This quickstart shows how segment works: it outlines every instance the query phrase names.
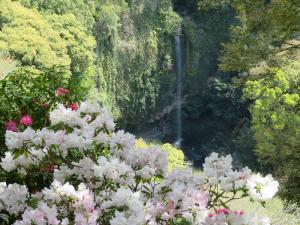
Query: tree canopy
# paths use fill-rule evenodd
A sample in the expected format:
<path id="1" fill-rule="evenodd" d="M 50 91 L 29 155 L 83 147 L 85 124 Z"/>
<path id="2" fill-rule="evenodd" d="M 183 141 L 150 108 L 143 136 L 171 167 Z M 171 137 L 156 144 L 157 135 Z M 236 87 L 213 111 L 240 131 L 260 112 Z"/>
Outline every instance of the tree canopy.
<path id="1" fill-rule="evenodd" d="M 59 15 L 55 14 L 45 15 L 40 14 L 37 10 L 24 7 L 20 3 L 7 0 L 3 0 L 0 4 L 0 51 L 3 56 L 10 57 L 17 60 L 19 66 L 31 66 L 39 69 L 44 68 L 48 68 L 54 66 L 64 67 L 75 75 L 79 74 L 83 75 L 88 72 L 93 62 L 93 50 L 95 43 L 93 37 L 86 33 L 84 28 L 80 24 L 73 15 L 69 14 Z"/>
<path id="2" fill-rule="evenodd" d="M 300 184 L 297 180 L 299 180 L 299 170 L 300 132 L 300 86 L 295 86 L 288 78 L 288 74 L 280 69 L 274 69 L 269 71 L 268 76 L 259 79 L 246 81 L 244 91 L 245 97 L 254 101 L 250 108 L 252 116 L 252 128 L 254 132 L 254 136 L 257 143 L 257 152 L 262 163 L 272 168 L 284 181 L 283 196 L 288 200 L 292 202 L 300 202 L 300 196 L 297 190 Z"/>
<path id="3" fill-rule="evenodd" d="M 274 0 L 270 1 L 256 0 L 199 0 L 199 7 L 205 9 L 210 8 L 231 7 L 235 10 L 237 20 L 236 24 L 231 27 L 232 38 L 230 42 L 224 44 L 224 51 L 222 56 L 220 65 L 223 70 L 234 71 L 247 71 L 262 61 L 268 61 L 275 55 L 283 51 L 292 51 L 300 48 L 299 42 L 294 43 L 292 40 L 299 39 L 300 2 L 293 0 Z"/>
<path id="4" fill-rule="evenodd" d="M 67 45 L 61 38 L 58 32 L 55 31 L 43 16 L 38 13 L 37 11 L 25 8 L 18 3 L 7 0 L 0 1 L 0 25 L 1 29 L 0 34 L 0 51 L 18 60 L 21 66 L 47 67 L 55 65 L 65 66 L 69 66 L 71 62 L 70 58 L 67 53 Z"/>

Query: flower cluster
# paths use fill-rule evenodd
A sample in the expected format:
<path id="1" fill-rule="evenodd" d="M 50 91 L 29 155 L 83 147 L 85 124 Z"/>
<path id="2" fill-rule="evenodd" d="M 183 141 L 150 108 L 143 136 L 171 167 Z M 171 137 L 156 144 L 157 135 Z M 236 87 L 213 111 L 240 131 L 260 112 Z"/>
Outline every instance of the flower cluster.
<path id="1" fill-rule="evenodd" d="M 270 222 L 269 218 L 265 217 L 260 218 L 256 215 L 251 214 L 247 215 L 242 211 L 233 211 L 226 209 L 220 209 L 213 212 L 215 213 L 210 213 L 206 219 L 205 225 L 232 225 L 230 224 L 238 225 L 261 225 L 270 224 Z"/>
<path id="2" fill-rule="evenodd" d="M 254 200 L 258 201 L 263 202 L 272 198 L 278 191 L 279 183 L 273 179 L 272 175 L 270 174 L 263 178 L 260 174 L 252 174 L 251 170 L 247 167 L 246 167 L 239 171 L 232 168 L 232 159 L 230 155 L 224 156 L 220 156 L 216 153 L 212 153 L 209 157 L 206 158 L 203 167 L 203 171 L 205 176 L 207 180 L 207 185 L 211 188 L 210 190 L 217 188 L 222 189 L 224 193 L 227 192 L 233 192 L 235 196 L 238 191 L 243 192 L 248 195 Z M 214 202 L 217 203 L 219 199 L 217 197 Z M 220 206 L 224 203 L 220 202 Z"/>
<path id="3" fill-rule="evenodd" d="M 218 157 L 220 156 L 216 153 L 212 153 L 210 156 L 205 159 L 205 162 L 203 166 L 203 171 L 207 178 L 208 176 L 208 184 L 211 186 L 218 185 L 226 191 L 230 191 L 238 189 L 245 186 L 247 180 L 250 176 L 251 172 L 247 167 L 241 170 L 242 171 L 233 170 L 232 165 L 232 159 L 230 155 Z"/>
<path id="4" fill-rule="evenodd" d="M 0 210 L 5 210 L 9 212 L 11 214 L 17 214 L 21 212 L 26 208 L 26 204 L 25 203 L 27 199 L 28 195 L 28 190 L 26 186 L 15 184 L 11 184 L 7 185 L 5 182 L 1 182 L 0 185 Z"/>
<path id="5" fill-rule="evenodd" d="M 16 121 L 12 120 L 9 120 L 9 121 L 5 123 L 5 128 L 6 130 L 16 132 L 17 130 L 18 125 Z M 25 115 L 23 116 L 22 116 L 19 122 L 19 124 L 25 126 L 25 127 L 27 126 L 31 126 L 33 122 L 31 117 L 29 115 Z"/>
<path id="6" fill-rule="evenodd" d="M 8 130 L 16 132 L 17 130 L 17 123 L 15 121 L 11 120 L 5 123 L 5 129 Z"/>
<path id="7" fill-rule="evenodd" d="M 24 128 L 29 127 L 33 125 L 33 120 L 31 116 L 29 114 L 31 113 L 25 113 L 21 111 L 22 112 L 18 112 L 18 114 L 21 114 L 21 119 L 20 117 L 19 121 L 15 118 L 7 121 L 4 125 L 4 126 L 7 131 L 11 131 L 16 132 L 19 128 L 19 130 L 23 130 Z M 70 110 L 76 111 L 78 110 L 78 106 L 76 103 L 72 102 L 68 95 L 72 92 L 71 91 L 63 87 L 59 87 L 55 92 L 55 95 L 58 97 L 64 97 L 67 105 L 68 105 Z M 32 100 L 33 103 L 39 105 L 39 107 L 46 109 L 50 108 L 49 107 L 49 103 L 45 102 L 41 104 L 36 100 Z M 63 101 L 58 101 L 61 102 Z M 37 122 L 36 120 L 35 123 Z"/>
<path id="8" fill-rule="evenodd" d="M 254 199 L 260 201 L 265 201 L 271 199 L 278 190 L 279 184 L 278 182 L 274 180 L 271 174 L 270 174 L 265 177 L 263 177 L 259 174 L 254 174 L 256 175 L 252 175 L 247 181 L 246 185 L 248 190 L 249 195 Z"/>
<path id="9" fill-rule="evenodd" d="M 13 172 L 25 178 L 32 175 L 32 171 L 40 170 L 50 172 L 50 184 L 36 190 L 24 179 L 25 185 L 0 183 L 0 210 L 10 215 L 11 223 L 17 225 L 38 224 L 65 225 L 69 224 L 84 225 L 162 225 L 183 223 L 195 225 L 227 224 L 236 225 L 248 225 L 252 224 L 267 225 L 271 223 L 266 219 L 247 215 L 246 213 L 220 209 L 220 205 L 225 205 L 229 202 L 235 200 L 237 194 L 250 195 L 252 199 L 260 201 L 268 200 L 276 194 L 278 187 L 278 182 L 273 180 L 271 175 L 264 177 L 253 173 L 247 168 L 238 171 L 233 169 L 231 156 L 221 156 L 216 153 L 211 154 L 205 161 L 202 174 L 194 174 L 191 168 L 177 169 L 168 173 L 168 166 L 167 155 L 157 146 L 150 146 L 143 148 L 135 147 L 135 136 L 124 131 L 114 131 L 115 125 L 108 112 L 95 103 L 87 101 L 70 108 L 60 105 L 50 113 L 51 126 L 38 130 L 27 127 L 22 133 L 11 130 L 6 131 L 6 144 L 9 150 L 1 160 L 0 164 L 3 170 L 9 173 Z M 62 96 L 66 94 L 64 90 L 59 90 L 58 95 Z"/>

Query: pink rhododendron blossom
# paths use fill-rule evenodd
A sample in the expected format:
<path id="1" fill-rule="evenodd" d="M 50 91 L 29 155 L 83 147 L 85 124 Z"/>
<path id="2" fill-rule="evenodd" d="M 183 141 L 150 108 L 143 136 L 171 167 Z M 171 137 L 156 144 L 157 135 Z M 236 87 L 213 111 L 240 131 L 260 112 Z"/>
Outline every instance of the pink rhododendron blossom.
<path id="1" fill-rule="evenodd" d="M 21 125 L 30 126 L 32 125 L 32 119 L 29 115 L 25 115 L 20 119 L 20 123 Z"/>
<path id="2" fill-rule="evenodd" d="M 16 132 L 17 130 L 17 123 L 15 121 L 11 120 L 7 122 L 6 122 L 5 126 L 6 130 L 8 130 Z"/>

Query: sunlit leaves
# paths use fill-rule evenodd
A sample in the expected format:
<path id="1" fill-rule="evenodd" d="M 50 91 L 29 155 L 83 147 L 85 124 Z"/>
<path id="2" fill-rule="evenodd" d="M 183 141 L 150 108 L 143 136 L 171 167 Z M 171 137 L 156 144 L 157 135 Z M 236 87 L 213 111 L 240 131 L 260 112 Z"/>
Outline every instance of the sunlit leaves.
<path id="1" fill-rule="evenodd" d="M 277 69 L 271 71 L 263 78 L 256 80 L 247 80 L 244 92 L 245 97 L 253 100 L 250 110 L 252 117 L 252 128 L 256 142 L 257 151 L 262 163 L 273 167 L 278 174 L 284 179 L 283 186 L 284 184 L 283 192 L 286 199 L 293 202 L 300 202 L 300 196 L 295 190 L 300 186 L 299 182 L 295 182 L 295 168 L 295 164 L 299 158 L 300 142 L 300 90 L 293 87 L 293 83 L 289 83 L 287 74 L 281 70 Z M 296 169 L 299 173 L 298 167 Z"/>
<path id="2" fill-rule="evenodd" d="M 11 2 L 8 0 L 4 0 L 0 2 L 0 27 L 2 27 L 0 31 L 0 44 L 1 48 L 0 51 L 7 55 L 12 57 L 19 61 L 22 66 L 34 66 L 38 68 L 44 67 L 50 67 L 55 65 L 64 66 L 70 66 L 71 61 L 67 53 L 67 48 L 66 43 L 62 41 L 59 35 L 41 15 L 36 11 L 24 8 L 18 2 Z"/>
<path id="3" fill-rule="evenodd" d="M 65 14 L 61 15 L 55 14 L 43 14 L 34 9 L 25 8 L 20 3 L 7 0 L 0 2 L 0 28 L 0 52 L 5 55 L 13 58 L 17 60 L 21 66 L 31 66 L 40 69 L 44 67 L 60 66 L 64 66 L 67 72 L 69 69 L 73 75 L 82 76 L 92 72 L 92 67 L 94 60 L 93 50 L 95 43 L 93 38 L 82 25 L 73 14 Z"/>

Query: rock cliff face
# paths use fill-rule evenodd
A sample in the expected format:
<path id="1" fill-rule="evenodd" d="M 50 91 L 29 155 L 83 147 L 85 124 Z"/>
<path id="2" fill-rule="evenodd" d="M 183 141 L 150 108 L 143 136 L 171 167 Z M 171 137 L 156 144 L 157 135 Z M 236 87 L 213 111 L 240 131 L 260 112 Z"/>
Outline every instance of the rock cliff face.
<path id="1" fill-rule="evenodd" d="M 247 103 L 240 101 L 241 90 L 235 88 L 232 82 L 232 78 L 237 74 L 221 73 L 218 67 L 218 58 L 222 49 L 221 44 L 229 40 L 229 26 L 235 21 L 233 12 L 229 9 L 220 10 L 200 11 L 197 6 L 196 1 L 188 1 L 178 0 L 173 2 L 173 8 L 182 18 L 183 77 L 182 82 L 183 89 L 182 98 L 180 102 L 182 109 L 182 134 L 183 138 L 182 147 L 185 151 L 186 156 L 193 161 L 196 165 L 201 164 L 205 156 L 212 151 L 217 151 L 236 154 L 236 157 L 240 158 L 240 144 L 249 138 L 248 142 L 252 141 L 248 132 L 249 128 L 247 107 Z M 163 89 L 159 97 L 159 103 L 145 125 L 141 129 L 135 128 L 134 130 L 137 135 L 150 139 L 158 139 L 169 142 L 175 143 L 177 136 L 176 132 L 177 128 L 176 116 L 176 74 L 173 74 L 173 78 L 170 78 L 168 88 Z M 248 143 L 244 153 L 251 151 L 253 144 Z M 172 57 L 174 60 L 175 55 L 173 46 L 173 53 Z M 173 68 L 174 73 L 176 68 Z"/>
<path id="2" fill-rule="evenodd" d="M 197 0 L 88 0 L 77 0 L 71 5 L 66 1 L 58 5 L 53 2 L 49 6 L 48 1 L 20 1 L 29 13 L 34 15 L 34 10 L 28 8 L 37 8 L 40 13 L 41 19 L 51 27 L 54 20 L 63 27 L 66 19 L 75 26 L 68 29 L 68 35 L 76 27 L 81 36 L 74 35 L 74 39 L 68 42 L 72 50 L 65 52 L 73 56 L 71 65 L 73 74 L 83 78 L 87 85 L 92 87 L 89 96 L 101 101 L 112 112 L 117 123 L 118 127 L 146 137 L 157 138 L 163 141 L 174 142 L 178 139 L 178 133 L 182 133 L 182 147 L 188 150 L 194 149 L 190 155 L 195 160 L 205 155 L 207 151 L 227 150 L 232 147 L 232 142 L 237 136 L 247 116 L 246 105 L 240 101 L 240 91 L 232 85 L 231 79 L 236 74 L 225 74 L 220 72 L 218 68 L 218 61 L 222 43 L 230 39 L 229 34 L 229 25 L 235 22 L 233 12 L 229 9 L 200 11 L 197 6 Z M 180 33 L 180 67 L 182 71 L 180 86 L 178 86 L 178 73 L 176 73 L 176 59 L 175 36 Z M 87 43 L 87 37 L 93 38 L 91 43 L 82 49 L 82 43 Z M 77 69 L 85 71 L 80 76 L 77 73 Z M 91 59 L 87 68 L 87 56 Z M 178 89 L 182 92 L 178 98 Z"/>

